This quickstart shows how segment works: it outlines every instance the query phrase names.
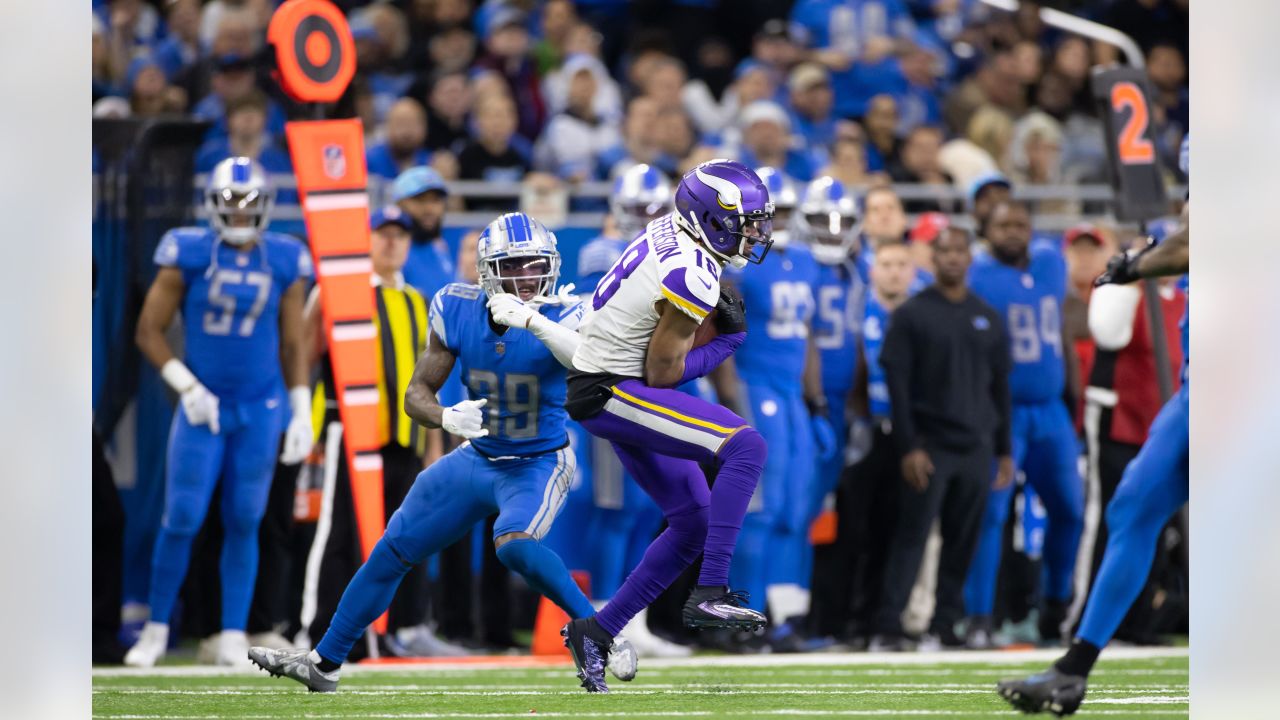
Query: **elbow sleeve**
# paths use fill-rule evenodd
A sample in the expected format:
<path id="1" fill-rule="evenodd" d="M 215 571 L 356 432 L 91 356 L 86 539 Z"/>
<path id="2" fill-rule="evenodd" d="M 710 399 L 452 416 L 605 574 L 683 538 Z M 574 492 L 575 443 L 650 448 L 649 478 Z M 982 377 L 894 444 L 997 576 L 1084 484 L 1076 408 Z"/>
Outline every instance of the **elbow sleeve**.
<path id="1" fill-rule="evenodd" d="M 1135 314 L 1142 299 L 1142 292 L 1138 286 L 1130 286 L 1104 285 L 1094 290 L 1090 299 L 1088 321 L 1090 332 L 1099 348 L 1105 350 L 1118 350 L 1128 345 L 1132 338 Z"/>

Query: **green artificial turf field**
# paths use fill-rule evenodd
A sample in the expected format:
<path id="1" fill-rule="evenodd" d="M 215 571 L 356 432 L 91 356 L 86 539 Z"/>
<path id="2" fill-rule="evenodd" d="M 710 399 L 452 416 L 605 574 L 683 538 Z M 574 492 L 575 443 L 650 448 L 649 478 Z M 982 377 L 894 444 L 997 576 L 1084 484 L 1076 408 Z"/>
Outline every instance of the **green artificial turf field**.
<path id="1" fill-rule="evenodd" d="M 496 667 L 392 666 L 346 669 L 337 694 L 312 694 L 291 680 L 268 677 L 265 673 L 213 674 L 202 668 L 167 667 L 151 673 L 123 670 L 96 670 L 93 682 L 93 717 L 110 718 L 504 718 L 529 717 L 662 718 L 683 717 L 859 717 L 962 718 L 1017 717 L 993 691 L 997 679 L 1041 670 L 1057 652 L 876 656 L 867 654 L 696 658 L 682 661 L 642 661 L 639 677 L 629 684 L 611 680 L 610 695 L 588 695 L 579 688 L 571 666 Z M 1189 705 L 1188 660 L 1185 650 L 1107 652 L 1096 670 L 1080 718 L 1187 718 Z"/>

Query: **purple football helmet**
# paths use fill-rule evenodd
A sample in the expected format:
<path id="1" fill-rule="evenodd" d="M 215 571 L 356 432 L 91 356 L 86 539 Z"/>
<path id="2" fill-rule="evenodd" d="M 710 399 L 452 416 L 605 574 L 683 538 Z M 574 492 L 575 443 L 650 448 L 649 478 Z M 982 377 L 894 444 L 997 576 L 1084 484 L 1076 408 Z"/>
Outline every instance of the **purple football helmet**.
<path id="1" fill-rule="evenodd" d="M 774 205 L 763 182 L 753 170 L 736 161 L 717 159 L 699 165 L 683 177 L 675 193 L 675 206 L 677 222 L 698 239 L 722 261 L 740 268 L 750 262 L 758 264 L 763 261 L 772 243 L 772 227 Z"/>

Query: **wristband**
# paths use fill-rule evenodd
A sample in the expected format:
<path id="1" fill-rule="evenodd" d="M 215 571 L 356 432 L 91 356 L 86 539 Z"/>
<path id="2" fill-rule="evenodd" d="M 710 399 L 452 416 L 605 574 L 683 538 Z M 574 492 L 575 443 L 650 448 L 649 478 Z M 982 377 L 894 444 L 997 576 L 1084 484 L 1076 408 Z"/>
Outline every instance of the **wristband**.
<path id="1" fill-rule="evenodd" d="M 311 394 L 310 389 L 307 385 L 294 386 L 289 391 L 289 403 L 294 417 L 306 417 L 310 414 L 311 406 Z"/>
<path id="2" fill-rule="evenodd" d="M 181 395 L 199 384 L 198 380 L 182 361 L 172 357 L 162 367 L 160 373 L 162 377 L 169 386 Z"/>

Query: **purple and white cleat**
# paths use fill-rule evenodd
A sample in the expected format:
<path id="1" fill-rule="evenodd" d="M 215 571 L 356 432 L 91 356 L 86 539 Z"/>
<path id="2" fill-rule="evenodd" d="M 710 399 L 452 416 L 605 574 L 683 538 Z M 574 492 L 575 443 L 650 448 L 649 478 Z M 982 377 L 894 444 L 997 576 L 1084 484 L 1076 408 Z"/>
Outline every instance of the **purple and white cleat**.
<path id="1" fill-rule="evenodd" d="M 726 586 L 696 586 L 683 608 L 682 615 L 684 626 L 691 628 L 723 628 L 752 631 L 765 627 L 768 622 L 766 616 L 761 613 L 744 606 L 749 597 L 745 591 L 732 591 Z"/>
<path id="2" fill-rule="evenodd" d="M 562 628 L 561 632 L 565 645 L 569 649 L 583 688 L 592 693 L 609 693 L 605 678 L 605 671 L 614 640 L 595 622 L 594 617 L 572 620 Z"/>

